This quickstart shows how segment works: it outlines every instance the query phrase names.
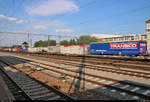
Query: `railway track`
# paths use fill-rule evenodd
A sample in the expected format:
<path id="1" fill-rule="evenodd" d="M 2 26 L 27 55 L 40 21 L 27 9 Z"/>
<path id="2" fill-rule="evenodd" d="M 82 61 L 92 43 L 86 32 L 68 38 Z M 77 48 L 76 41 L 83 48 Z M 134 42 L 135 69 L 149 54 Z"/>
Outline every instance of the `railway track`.
<path id="1" fill-rule="evenodd" d="M 148 79 L 150 79 L 150 73 L 146 72 L 142 72 L 131 70 L 127 70 L 119 67 L 119 70 L 118 67 L 113 67 L 102 65 L 97 65 L 88 63 L 84 63 L 86 69 L 97 70 L 98 71 L 102 71 L 114 73 L 126 75 L 140 77 Z M 80 62 L 72 62 L 67 60 L 57 59 L 59 58 L 55 59 L 51 58 L 52 59 L 47 59 L 47 61 L 59 64 L 67 65 L 71 66 L 80 67 L 82 66 L 82 63 Z"/>
<path id="2" fill-rule="evenodd" d="M 86 64 L 87 63 L 98 65 L 106 65 L 113 66 L 126 67 L 136 69 L 142 70 L 146 70 L 150 71 L 150 66 L 149 68 L 150 63 L 146 62 L 148 63 L 140 61 L 132 61 L 120 60 L 106 59 L 92 58 L 86 57 L 85 60 Z M 62 56 L 64 57 L 56 56 L 50 56 L 38 55 L 36 56 L 43 57 L 56 59 L 63 60 L 74 61 L 78 62 L 83 60 L 82 59 L 85 57 L 68 57 L 68 56 L 66 57 Z"/>
<path id="3" fill-rule="evenodd" d="M 88 63 L 96 65 L 104 65 L 118 67 L 123 67 L 121 68 L 125 67 L 133 69 L 144 70 L 150 71 L 150 66 L 149 68 L 150 63 L 146 61 L 142 60 L 144 61 L 131 61 L 124 59 L 126 60 L 121 59 L 123 60 L 113 59 L 108 59 L 104 58 L 100 59 L 101 58 L 96 58 L 86 57 L 85 60 L 86 63 Z M 37 56 L 47 58 L 51 58 L 61 60 L 59 59 L 63 60 L 68 61 L 73 61 L 78 62 L 82 61 L 83 57 L 79 57 L 65 56 L 48 55 L 37 54 L 28 54 L 31 56 L 35 56 L 35 57 Z"/>
<path id="4" fill-rule="evenodd" d="M 88 69 L 90 69 L 100 71 L 110 72 L 120 74 L 133 76 L 140 77 L 148 79 L 150 79 L 150 73 L 146 72 L 141 72 L 129 70 L 121 69 L 116 67 L 112 68 L 108 66 L 94 65 L 89 64 L 85 64 L 85 68 Z M 49 62 L 52 62 L 62 64 L 72 66 L 79 67 L 83 64 L 79 63 L 76 63 L 68 61 L 60 60 L 49 60 Z"/>
<path id="5" fill-rule="evenodd" d="M 138 58 L 130 56 L 117 56 L 109 55 L 111 56 L 107 55 L 84 55 L 90 59 L 97 59 L 110 60 L 119 61 L 117 60 L 122 61 L 128 61 L 132 63 L 132 62 L 136 62 L 137 61 L 142 63 L 145 62 L 143 63 L 148 62 L 150 61 L 147 57 L 148 56 L 141 56 L 143 57 L 138 56 L 141 58 L 136 57 Z M 27 54 L 38 55 L 51 56 L 55 56 L 66 57 L 66 56 L 70 58 L 81 58 L 84 56 L 82 55 L 65 55 L 61 54 L 49 53 L 39 53 L 41 52 L 37 53 L 23 52 L 24 53 L 19 53 L 20 54 L 25 54 L 29 55 Z M 12 53 L 19 54 L 17 53 L 19 52 L 10 52 Z"/>
<path id="6" fill-rule="evenodd" d="M 16 54 L 28 55 L 37 56 L 45 57 L 49 58 L 47 57 L 53 58 L 51 57 L 56 58 L 71 59 L 71 60 L 75 59 L 73 60 L 79 60 L 83 58 L 84 57 L 89 58 L 87 60 L 95 62 L 99 62 L 98 59 L 102 59 L 99 61 L 110 62 L 111 61 L 113 63 L 117 62 L 122 63 L 124 63 L 137 64 L 137 63 L 150 65 L 150 64 L 149 60 L 144 59 L 138 60 L 139 59 L 135 60 L 127 59 L 125 57 L 115 58 L 111 57 L 113 58 L 109 57 L 110 58 L 106 57 L 101 57 L 87 56 L 73 56 L 69 55 L 69 56 L 56 54 L 52 54 L 38 53 L 22 53 L 10 52 Z"/>
<path id="7" fill-rule="evenodd" d="M 124 57 L 120 58 L 109 58 L 105 57 L 107 58 L 103 57 L 97 57 L 83 56 L 73 56 L 59 55 L 44 54 L 29 53 L 25 53 L 23 54 L 32 55 L 38 56 L 49 57 L 58 58 L 59 57 L 65 59 L 69 59 L 73 60 L 71 59 L 78 60 L 79 60 L 83 58 L 84 57 L 89 58 L 87 60 L 95 62 L 99 62 L 98 59 L 101 59 L 101 61 L 106 61 L 104 62 L 111 61 L 113 64 L 113 62 L 116 63 L 114 62 L 126 63 L 137 64 L 137 62 L 141 64 L 146 64 L 150 65 L 149 61 L 145 59 L 137 60 L 131 61 L 133 60 L 122 58 Z"/>
<path id="8" fill-rule="evenodd" d="M 14 98 L 12 100 L 11 98 L 11 102 L 13 100 L 30 100 L 30 96 L 29 98 L 25 93 L 21 88 L 22 87 L 19 87 L 12 79 L 11 81 L 11 77 L 8 76 L 3 69 L 2 65 L 1 67 L 0 65 L 0 74 L 2 77 L 8 88 L 12 94 Z"/>
<path id="9" fill-rule="evenodd" d="M 27 75 L 24 74 L 20 72 L 14 72 L 7 70 L 3 70 L 5 69 L 1 68 L 1 73 L 6 74 L 4 75 L 10 78 L 8 79 L 10 80 L 4 79 L 7 80 L 8 86 L 11 90 L 12 89 L 12 92 L 15 96 L 16 94 L 16 100 L 21 100 L 19 99 L 25 100 L 29 100 L 27 99 L 32 100 L 75 100 L 75 99 L 71 97 L 64 93 L 63 93 L 56 89 L 47 85 L 46 84 L 41 82 L 36 79 L 32 78 Z M 7 59 L 1 57 L 0 62 L 1 62 L 1 66 L 4 67 L 8 66 L 13 68 L 14 69 L 16 68 L 12 66 L 12 63 L 7 61 Z M 15 86 L 19 87 L 19 91 L 16 91 L 15 93 L 15 89 L 13 89 L 15 87 L 17 87 Z M 14 85 L 8 83 L 13 82 Z M 21 94 L 18 93 L 23 93 L 23 95 Z M 27 97 L 22 97 L 25 96 Z M 17 88 L 16 90 L 18 90 Z"/>
<path id="10" fill-rule="evenodd" d="M 88 85 L 90 82 L 92 85 L 101 86 L 98 90 L 97 88 L 96 91 L 100 91 L 106 93 L 110 95 L 115 95 L 113 96 L 119 99 L 123 99 L 122 98 L 127 99 L 146 100 L 150 100 L 150 87 L 148 86 L 143 85 L 132 82 L 125 81 L 121 81 L 109 78 L 107 78 L 99 76 L 89 74 L 82 72 L 82 76 L 83 75 L 84 75 L 84 79 L 83 77 L 76 77 L 76 74 L 80 74 L 81 72 L 79 71 L 77 71 L 69 69 L 62 68 L 47 64 L 43 63 L 42 62 L 40 66 L 44 69 L 50 70 L 54 72 L 64 74 L 70 77 L 71 78 L 75 78 L 79 80 L 86 81 Z M 36 63 L 40 63 L 38 62 L 35 61 L 27 63 L 30 64 L 34 66 L 38 64 Z M 21 60 L 21 59 L 19 60 L 23 62 L 26 60 Z M 63 69 L 63 73 L 62 71 Z M 125 97 L 126 95 L 126 98 Z"/>

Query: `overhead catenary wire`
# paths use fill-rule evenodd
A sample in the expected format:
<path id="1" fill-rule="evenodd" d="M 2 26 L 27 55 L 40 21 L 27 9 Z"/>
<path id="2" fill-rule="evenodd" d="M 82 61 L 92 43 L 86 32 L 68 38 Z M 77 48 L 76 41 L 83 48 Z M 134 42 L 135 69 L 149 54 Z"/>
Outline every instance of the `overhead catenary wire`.
<path id="1" fill-rule="evenodd" d="M 44 36 L 51 36 L 60 37 L 58 36 L 65 37 L 74 37 L 76 36 L 63 35 L 53 35 L 45 34 L 35 33 L 31 33 L 19 32 L 0 32 L 0 34 L 18 34 L 29 35 L 27 34 L 31 35 Z"/>
<path id="2" fill-rule="evenodd" d="M 116 16 L 116 14 L 108 16 L 109 17 L 120 16 L 128 14 L 139 11 L 140 10 L 142 10 L 146 8 L 149 8 L 150 6 L 145 6 L 143 7 L 137 8 L 130 11 L 125 12 L 117 14 Z M 81 22 L 77 24 L 78 26 L 77 27 L 81 26 L 80 25 L 88 23 L 90 21 L 92 21 L 88 19 L 88 20 Z M 92 1 L 86 4 L 95 3 L 96 3 L 96 0 L 95 0 L 93 1 Z M 86 7 L 88 6 L 84 5 L 79 8 L 82 8 Z M 48 36 L 48 33 L 47 35 L 41 34 L 43 35 L 38 35 L 41 36 Z M 95 18 L 91 20 L 96 20 L 100 18 Z M 106 17 L 100 20 L 106 19 L 108 18 Z M 52 35 L 52 36 L 56 36 L 54 35 Z M 58 34 L 57 36 L 59 36 Z M 23 3 L 23 2 L 22 1 L 22 3 Z M 15 14 L 15 13 L 14 12 L 14 14 Z M 60 15 L 60 17 L 61 17 L 61 16 Z M 36 33 L 36 35 L 37 35 L 37 34 Z M 63 37 L 64 37 L 64 36 L 63 35 Z M 51 36 L 51 35 L 50 35 L 50 36 Z"/>
<path id="3" fill-rule="evenodd" d="M 1 46 L 5 44 L 8 44 L 8 42 L 11 42 L 9 45 L 9 47 L 11 43 L 11 45 L 14 44 L 12 45 L 18 44 L 26 40 L 23 40 L 25 39 L 19 40 L 15 39 L 22 35 L 26 35 L 22 37 L 24 38 L 27 37 L 27 40 L 26 41 L 31 45 L 32 45 L 34 41 L 32 40 L 34 39 L 30 39 L 31 34 L 32 35 L 38 37 L 38 36 L 49 37 L 50 36 L 58 38 L 76 38 L 76 36 L 70 35 L 54 35 L 46 34 L 36 33 L 32 33 L 18 32 L 0 32 L 0 35 L 7 35 L 7 39 L 8 39 L 9 36 L 10 38 L 9 34 L 13 35 L 17 34 L 20 35 L 16 37 L 12 40 L 14 41 L 10 40 L 13 38 L 9 39 L 9 41 L 8 40 L 6 41 L 7 42 L 3 41 L 3 43 L 1 43 Z M 6 38 L 4 39 L 1 40 L 5 40 L 6 40 Z M 41 37 L 40 38 L 41 40 Z"/>

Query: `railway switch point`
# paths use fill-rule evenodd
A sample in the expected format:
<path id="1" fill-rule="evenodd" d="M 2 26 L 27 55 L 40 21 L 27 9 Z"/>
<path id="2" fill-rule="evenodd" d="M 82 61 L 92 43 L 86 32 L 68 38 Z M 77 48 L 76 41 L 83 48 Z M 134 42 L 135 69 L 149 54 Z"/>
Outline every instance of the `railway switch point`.
<path id="1" fill-rule="evenodd" d="M 129 87 L 131 85 L 126 85 L 120 88 L 125 89 Z"/>
<path id="2" fill-rule="evenodd" d="M 111 92 L 116 92 L 116 90 L 111 90 Z"/>
<path id="3" fill-rule="evenodd" d="M 134 99 L 138 100 L 140 98 L 137 96 L 133 96 L 133 100 Z"/>
<path id="4" fill-rule="evenodd" d="M 104 90 L 108 88 L 106 87 L 101 87 L 101 89 L 103 89 Z"/>
<path id="5" fill-rule="evenodd" d="M 139 87 L 136 87 L 130 91 L 134 91 L 132 92 L 136 91 L 140 89 Z"/>
<path id="6" fill-rule="evenodd" d="M 112 86 L 116 86 L 120 84 L 121 83 L 114 83 L 116 84 L 112 84 Z"/>
<path id="7" fill-rule="evenodd" d="M 35 70 L 39 71 L 43 68 L 40 67 L 40 63 L 35 66 Z"/>
<path id="8" fill-rule="evenodd" d="M 121 96 L 125 96 L 127 94 L 123 92 L 119 94 L 123 95 Z"/>
<path id="9" fill-rule="evenodd" d="M 142 94 L 146 95 L 150 94 L 150 90 L 148 90 L 142 93 Z"/>

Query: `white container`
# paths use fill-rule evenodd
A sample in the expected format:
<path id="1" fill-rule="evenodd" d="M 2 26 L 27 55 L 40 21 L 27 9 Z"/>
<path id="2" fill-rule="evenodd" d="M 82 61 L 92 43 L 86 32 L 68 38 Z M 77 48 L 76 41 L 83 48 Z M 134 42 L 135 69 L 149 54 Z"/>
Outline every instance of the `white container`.
<path id="1" fill-rule="evenodd" d="M 60 46 L 50 46 L 47 48 L 48 52 L 49 53 L 56 54 L 60 54 Z"/>
<path id="2" fill-rule="evenodd" d="M 17 51 L 17 48 L 13 48 L 12 51 L 15 52 Z"/>
<path id="3" fill-rule="evenodd" d="M 8 51 L 11 52 L 11 48 L 8 48 Z"/>
<path id="4" fill-rule="evenodd" d="M 87 55 L 88 53 L 88 51 L 89 45 L 70 45 L 68 46 L 61 46 L 61 54 L 65 54 L 69 55 L 67 54 L 76 55 L 85 55 L 83 54 Z"/>
<path id="5" fill-rule="evenodd" d="M 28 52 L 35 53 L 33 52 L 38 52 L 37 48 L 31 47 L 29 47 L 28 50 Z"/>

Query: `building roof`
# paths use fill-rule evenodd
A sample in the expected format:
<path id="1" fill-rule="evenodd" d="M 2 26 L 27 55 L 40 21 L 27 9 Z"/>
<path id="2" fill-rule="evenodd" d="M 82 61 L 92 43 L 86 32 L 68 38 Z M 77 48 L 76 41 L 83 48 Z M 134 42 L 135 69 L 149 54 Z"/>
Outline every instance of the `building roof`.
<path id="1" fill-rule="evenodd" d="M 150 19 L 145 22 L 146 23 L 150 23 Z"/>
<path id="2" fill-rule="evenodd" d="M 127 41 L 106 41 L 94 42 L 93 42 L 89 44 L 101 43 L 112 43 L 115 42 L 113 43 L 118 42 L 132 42 L 143 41 L 141 40 L 129 40 Z M 143 42 L 145 42 L 144 40 Z"/>
<path id="3" fill-rule="evenodd" d="M 89 36 L 99 38 L 107 38 L 118 37 L 122 37 L 122 35 L 118 35 L 108 34 L 89 34 Z"/>

